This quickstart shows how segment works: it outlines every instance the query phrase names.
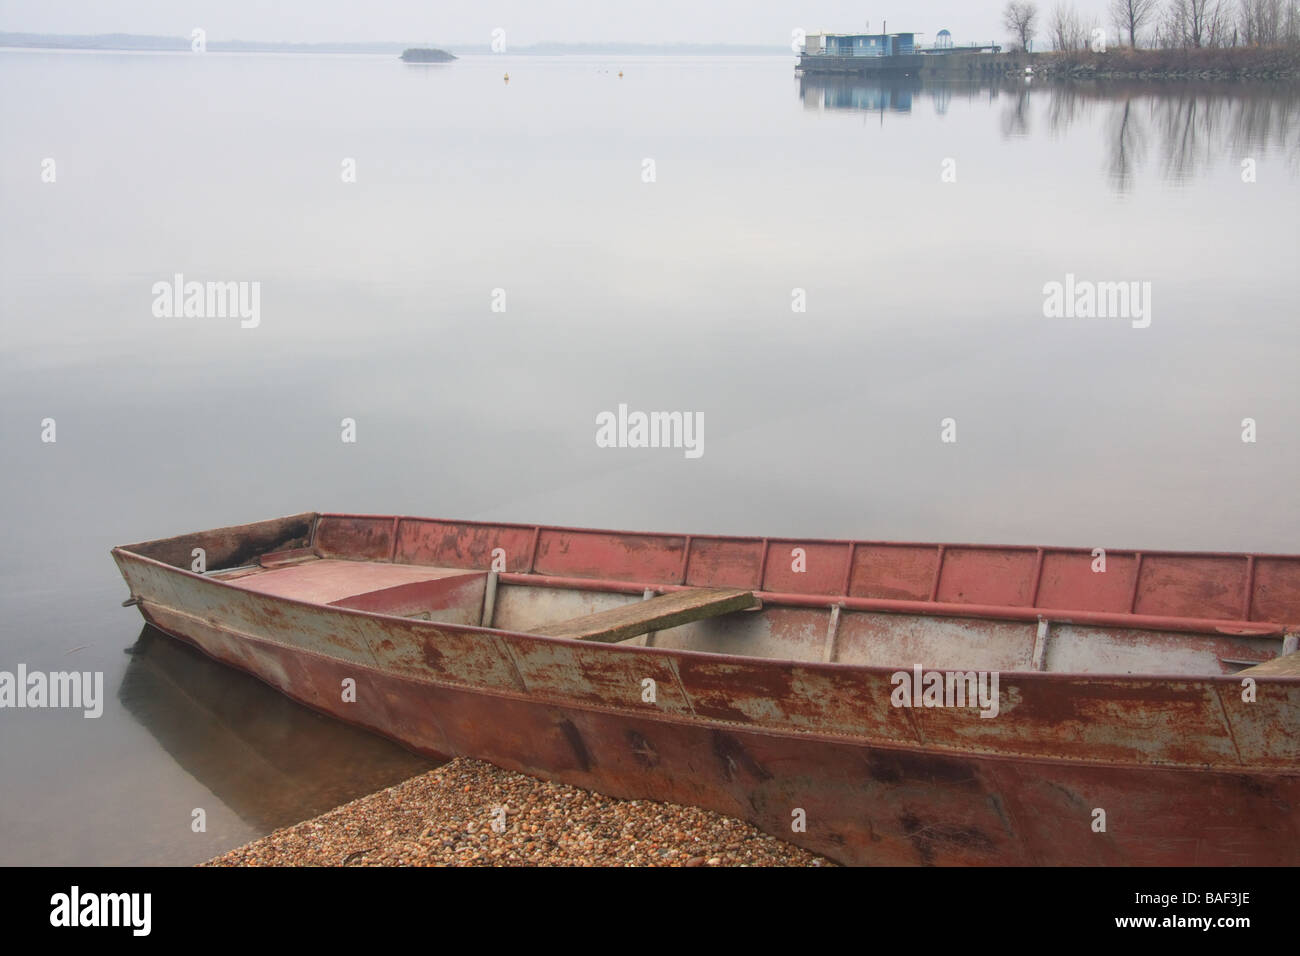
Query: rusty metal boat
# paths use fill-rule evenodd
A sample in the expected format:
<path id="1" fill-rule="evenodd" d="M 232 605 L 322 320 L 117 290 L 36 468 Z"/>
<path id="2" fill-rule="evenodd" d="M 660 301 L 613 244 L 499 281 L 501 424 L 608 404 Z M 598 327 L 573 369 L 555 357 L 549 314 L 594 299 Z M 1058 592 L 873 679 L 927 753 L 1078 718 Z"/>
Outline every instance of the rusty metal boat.
<path id="1" fill-rule="evenodd" d="M 313 708 L 386 735 L 423 754 L 473 756 L 505 767 L 619 796 L 699 805 L 750 821 L 770 833 L 850 864 L 1289 865 L 1300 861 L 1300 556 L 754 538 L 629 532 L 387 516 L 308 513 L 115 548 L 113 555 L 146 621 Z"/>

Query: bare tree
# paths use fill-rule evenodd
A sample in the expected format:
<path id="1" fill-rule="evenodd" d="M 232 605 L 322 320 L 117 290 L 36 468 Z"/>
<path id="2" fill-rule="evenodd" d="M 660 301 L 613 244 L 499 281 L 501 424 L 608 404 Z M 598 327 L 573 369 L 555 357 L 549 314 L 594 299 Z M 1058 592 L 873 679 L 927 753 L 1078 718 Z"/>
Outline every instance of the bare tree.
<path id="1" fill-rule="evenodd" d="M 1200 48 L 1224 45 L 1230 31 L 1231 21 L 1227 6 L 1222 0 L 1171 0 L 1165 12 L 1163 31 L 1166 43 L 1171 46 Z"/>
<path id="2" fill-rule="evenodd" d="M 1003 12 L 1003 25 L 1014 34 L 1017 39 L 1020 49 L 1028 51 L 1037 30 L 1039 11 L 1033 0 L 1009 0 Z"/>
<path id="3" fill-rule="evenodd" d="M 1216 47 L 1235 45 L 1236 31 L 1230 6 L 1227 0 L 1214 0 L 1213 4 L 1207 2 L 1208 13 L 1207 18 L 1207 32 L 1206 45 Z"/>
<path id="4" fill-rule="evenodd" d="M 1137 33 L 1158 13 L 1158 0 L 1111 0 L 1110 15 L 1113 24 L 1121 35 L 1127 34 L 1130 47 L 1137 48 Z"/>
<path id="5" fill-rule="evenodd" d="M 1287 28 L 1287 12 L 1283 0 L 1240 0 L 1240 7 L 1238 16 L 1241 39 L 1248 45 L 1270 46 L 1275 45 L 1284 40 Z"/>
<path id="6" fill-rule="evenodd" d="M 1078 14 L 1073 6 L 1061 0 L 1053 10 L 1048 26 L 1049 39 L 1057 51 L 1071 52 L 1081 50 L 1087 46 L 1088 32 L 1081 22 Z"/>

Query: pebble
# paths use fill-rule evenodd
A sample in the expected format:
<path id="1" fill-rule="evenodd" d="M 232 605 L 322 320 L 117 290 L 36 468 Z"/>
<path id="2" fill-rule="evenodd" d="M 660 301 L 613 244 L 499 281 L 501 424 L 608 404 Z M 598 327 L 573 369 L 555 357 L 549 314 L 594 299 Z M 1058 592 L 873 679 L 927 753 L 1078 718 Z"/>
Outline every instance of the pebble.
<path id="1" fill-rule="evenodd" d="M 457 758 L 431 771 L 245 845 L 207 862 L 208 866 L 444 866 L 486 865 L 523 866 L 827 866 L 830 861 L 757 830 L 749 824 L 698 808 L 611 797 L 501 769 L 479 761 Z"/>

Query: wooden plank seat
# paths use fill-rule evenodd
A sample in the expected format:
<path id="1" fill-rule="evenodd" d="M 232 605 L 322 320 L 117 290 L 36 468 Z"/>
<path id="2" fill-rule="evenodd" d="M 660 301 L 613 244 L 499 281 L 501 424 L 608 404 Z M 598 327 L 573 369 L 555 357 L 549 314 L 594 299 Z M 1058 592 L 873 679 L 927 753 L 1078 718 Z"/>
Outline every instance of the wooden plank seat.
<path id="1" fill-rule="evenodd" d="M 537 635 L 607 643 L 617 642 L 654 631 L 663 630 L 694 621 L 758 607 L 762 604 L 752 591 L 732 589 L 690 589 L 669 593 L 638 602 L 545 626 L 530 632 Z"/>
<path id="2" fill-rule="evenodd" d="M 1236 676 L 1265 677 L 1300 677 L 1300 650 L 1273 659 L 1238 672 Z"/>

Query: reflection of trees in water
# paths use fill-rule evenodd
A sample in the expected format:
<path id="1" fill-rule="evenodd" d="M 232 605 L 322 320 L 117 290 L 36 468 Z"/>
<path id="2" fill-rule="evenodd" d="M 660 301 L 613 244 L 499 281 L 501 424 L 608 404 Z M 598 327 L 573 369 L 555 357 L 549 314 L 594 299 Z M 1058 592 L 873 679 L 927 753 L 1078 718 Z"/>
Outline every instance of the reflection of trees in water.
<path id="1" fill-rule="evenodd" d="M 1054 136 L 1066 130 L 1084 115 L 1088 113 L 1087 105 L 1083 99 L 1076 95 L 1054 95 L 1048 101 L 1047 117 L 1049 128 Z"/>
<path id="2" fill-rule="evenodd" d="M 1144 159 L 1148 143 L 1147 126 L 1141 114 L 1141 106 L 1131 98 L 1125 98 L 1119 109 L 1112 109 L 1107 124 L 1107 137 L 1110 144 L 1108 171 L 1112 181 L 1121 192 L 1126 192 L 1132 187 L 1136 168 Z"/>
<path id="3" fill-rule="evenodd" d="M 1026 136 L 1029 131 L 1029 109 L 1031 101 L 1031 89 L 1027 86 L 1020 86 L 1009 90 L 1009 101 L 1002 111 L 1001 123 L 1003 136 Z"/>
<path id="4" fill-rule="evenodd" d="M 1220 163 L 1255 158 L 1265 153 L 1283 154 L 1291 167 L 1300 171 L 1300 86 L 1227 87 L 1204 84 L 1163 85 L 1155 89 L 1145 84 L 1110 83 L 1103 87 L 1062 85 L 1040 91 L 1048 96 L 1047 117 L 1053 133 L 1062 133 L 1097 109 L 1106 111 L 1102 127 L 1108 150 L 1108 172 L 1117 189 L 1127 192 L 1149 154 L 1153 151 L 1164 179 L 1184 181 Z"/>
<path id="5" fill-rule="evenodd" d="M 946 114 L 953 99 L 970 101 L 986 97 L 990 105 L 1000 102 L 1000 125 L 1004 137 L 1027 137 L 1032 130 L 1032 103 L 1046 98 L 1045 119 L 1052 135 L 1062 135 L 1078 122 L 1092 120 L 1102 113 L 1098 127 L 1107 148 L 1107 172 L 1114 186 L 1123 193 L 1132 188 L 1142 167 L 1154 159 L 1164 179 L 1186 180 L 1216 165 L 1271 154 L 1283 155 L 1291 169 L 1300 175 L 1300 86 L 1290 84 L 1226 85 L 1219 83 L 1158 83 L 1111 81 L 1105 83 L 1030 85 L 1017 80 L 972 83 L 923 81 L 919 79 L 811 76 L 800 77 L 800 95 L 808 108 L 911 112 L 913 98 L 930 98 L 938 115 Z"/>
<path id="6" fill-rule="evenodd" d="M 1223 102 L 1193 95 L 1180 97 L 1165 103 L 1153 113 L 1153 125 L 1157 128 L 1160 138 L 1162 167 L 1166 178 L 1181 180 L 1191 177 L 1199 167 L 1208 165 L 1213 161 L 1212 145 L 1223 125 Z"/>
<path id="7" fill-rule="evenodd" d="M 1230 160 L 1235 163 L 1267 153 L 1284 155 L 1292 168 L 1300 168 L 1300 94 L 1295 88 L 1244 91 L 1227 93 L 1190 88 L 1152 100 L 1151 124 L 1158 139 L 1162 171 L 1166 178 L 1179 180 L 1189 178 L 1218 162 Z"/>

